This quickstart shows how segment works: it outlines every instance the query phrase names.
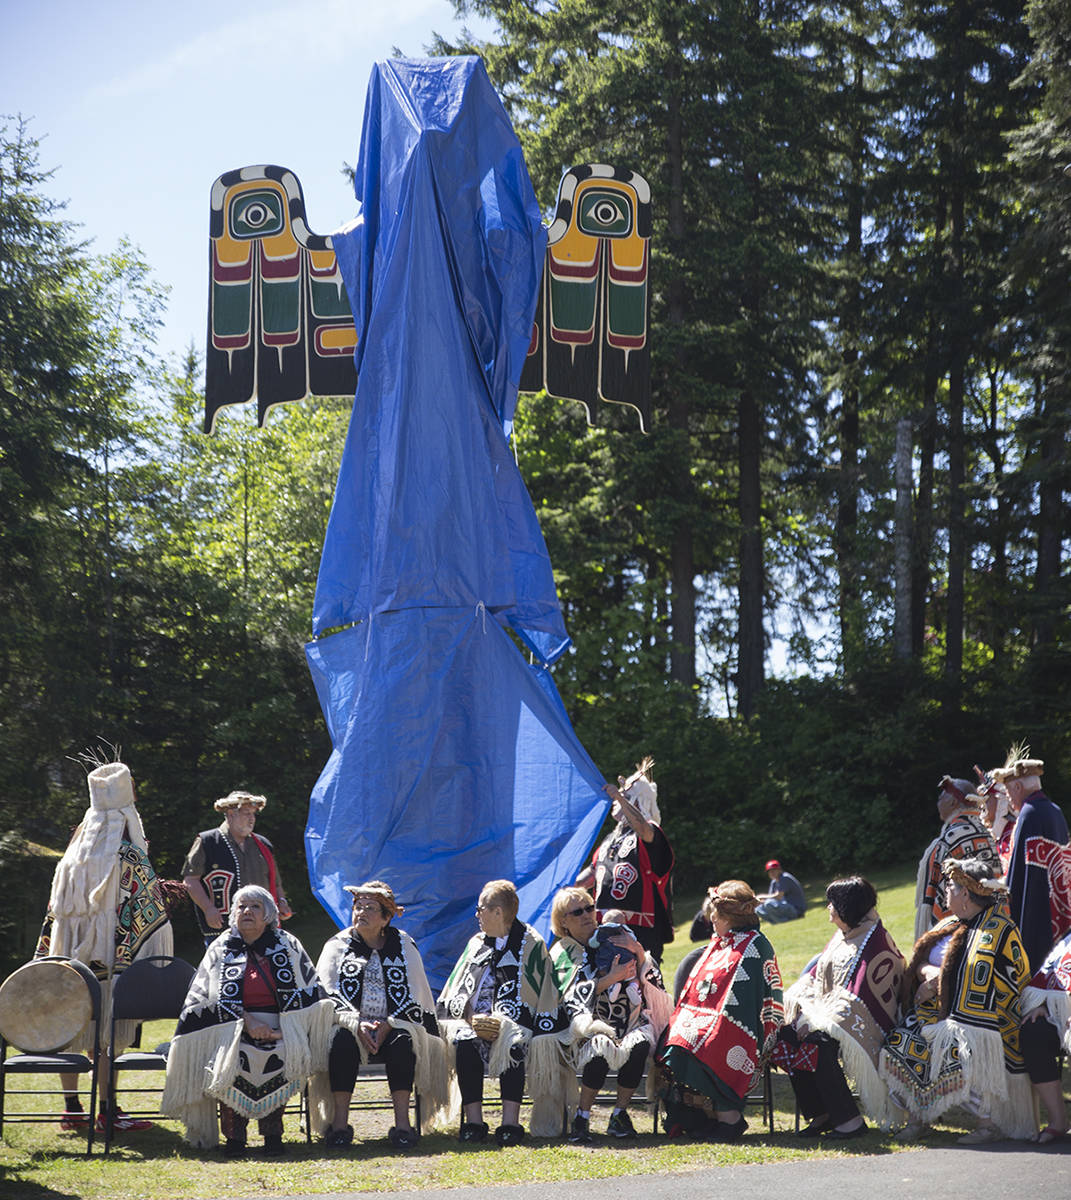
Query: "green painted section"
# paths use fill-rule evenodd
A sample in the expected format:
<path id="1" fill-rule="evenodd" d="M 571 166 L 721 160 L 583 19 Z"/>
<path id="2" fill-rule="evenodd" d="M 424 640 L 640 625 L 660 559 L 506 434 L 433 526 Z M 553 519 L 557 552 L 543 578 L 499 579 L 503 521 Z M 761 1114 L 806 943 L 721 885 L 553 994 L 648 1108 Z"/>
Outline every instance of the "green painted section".
<path id="1" fill-rule="evenodd" d="M 645 335 L 646 329 L 646 286 L 624 286 L 611 284 L 609 288 L 608 319 L 610 331 L 616 334 L 633 337 Z"/>
<path id="2" fill-rule="evenodd" d="M 351 317 L 352 313 L 345 289 L 332 283 L 311 280 L 311 303 L 313 315 L 319 318 L 328 318 Z"/>
<path id="3" fill-rule="evenodd" d="M 213 334 L 217 336 L 235 336 L 249 332 L 250 324 L 250 284 L 225 286 L 214 282 L 212 289 L 212 324 Z"/>
<path id="4" fill-rule="evenodd" d="M 298 280 L 294 281 L 263 283 L 262 287 L 263 307 L 263 328 L 266 333 L 291 333 L 298 329 L 300 321 L 300 284 Z"/>
<path id="5" fill-rule="evenodd" d="M 619 193 L 593 188 L 582 194 L 577 220 L 579 229 L 588 235 L 620 238 L 628 235 L 633 228 L 632 209 L 628 200 Z"/>
<path id="6" fill-rule="evenodd" d="M 597 280 L 587 283 L 568 282 L 552 279 L 550 289 L 550 301 L 551 323 L 553 327 L 575 332 L 590 330 L 594 323 L 598 286 Z"/>
<path id="7" fill-rule="evenodd" d="M 278 234 L 284 227 L 285 214 L 282 199 L 277 192 L 265 189 L 247 192 L 233 202 L 230 208 L 230 222 L 231 234 L 234 238 L 244 240 Z"/>

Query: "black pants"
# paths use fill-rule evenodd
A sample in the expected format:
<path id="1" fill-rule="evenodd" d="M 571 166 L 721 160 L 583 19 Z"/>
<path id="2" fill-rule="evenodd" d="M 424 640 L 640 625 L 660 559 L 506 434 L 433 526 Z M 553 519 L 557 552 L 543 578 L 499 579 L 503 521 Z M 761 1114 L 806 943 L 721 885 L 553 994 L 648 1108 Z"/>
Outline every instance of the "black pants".
<path id="1" fill-rule="evenodd" d="M 456 1042 L 456 1069 L 459 1088 L 463 1105 L 482 1102 L 485 1068 L 475 1039 L 465 1038 Z M 503 1101 L 520 1103 L 523 1097 L 525 1081 L 525 1065 L 520 1047 L 511 1051 L 512 1064 L 499 1078 L 501 1097 Z"/>
<path id="2" fill-rule="evenodd" d="M 843 1125 L 860 1115 L 852 1095 L 839 1060 L 839 1049 L 836 1041 L 824 1033 L 810 1032 L 801 1040 L 792 1026 L 784 1026 L 779 1034 L 783 1040 L 797 1046 L 800 1042 L 816 1044 L 818 1049 L 817 1065 L 815 1072 L 793 1071 L 789 1076 L 801 1113 L 810 1121 L 827 1113 L 832 1125 Z"/>
<path id="3" fill-rule="evenodd" d="M 632 1050 L 629 1057 L 617 1072 L 617 1083 L 620 1088 L 635 1089 L 641 1080 L 650 1050 L 649 1044 L 645 1041 L 641 1041 Z M 596 1055 L 585 1065 L 581 1077 L 583 1086 L 599 1091 L 602 1087 L 610 1070 L 606 1059 Z"/>
<path id="4" fill-rule="evenodd" d="M 221 1102 L 219 1108 L 221 1130 L 226 1140 L 246 1144 L 249 1119 Z M 258 1120 L 258 1128 L 262 1137 L 282 1136 L 284 1131 L 283 1118 L 283 1105 L 264 1117 Z"/>
<path id="5" fill-rule="evenodd" d="M 1051 1021 L 1044 1015 L 1021 1025 L 1020 1044 L 1030 1081 L 1035 1084 L 1057 1081 L 1060 1077 L 1058 1059 L 1060 1044 L 1059 1033 Z"/>
<path id="6" fill-rule="evenodd" d="M 412 1091 L 415 1073 L 415 1054 L 410 1033 L 393 1028 L 377 1054 L 369 1057 L 368 1062 L 385 1065 L 389 1092 Z M 352 1093 L 357 1078 L 360 1060 L 356 1038 L 347 1028 L 338 1027 L 330 1048 L 328 1067 L 331 1091 Z"/>

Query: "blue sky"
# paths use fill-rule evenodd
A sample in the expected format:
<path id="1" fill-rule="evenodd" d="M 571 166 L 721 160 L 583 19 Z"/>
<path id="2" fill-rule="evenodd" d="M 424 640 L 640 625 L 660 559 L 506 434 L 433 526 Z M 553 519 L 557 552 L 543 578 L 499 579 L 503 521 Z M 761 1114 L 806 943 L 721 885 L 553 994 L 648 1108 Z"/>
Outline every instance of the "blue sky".
<path id="1" fill-rule="evenodd" d="M 373 61 L 389 57 L 395 45 L 408 55 L 421 55 L 434 30 L 450 36 L 460 27 L 447 0 L 304 0 L 299 4 L 268 0 L 246 5 L 197 0 L 0 0 L 0 113 L 32 118 L 30 131 L 41 140 L 41 166 L 56 169 L 50 192 L 68 203 L 67 214 L 100 253 L 113 249 L 124 234 L 143 251 L 157 279 L 172 288 L 158 348 L 176 359 L 191 340 L 203 352 L 206 318 L 209 188 L 224 170 L 269 161 L 293 169 L 303 184 L 311 230 L 326 234 L 353 216 L 354 202 L 340 165 L 356 160 L 366 86 Z"/>

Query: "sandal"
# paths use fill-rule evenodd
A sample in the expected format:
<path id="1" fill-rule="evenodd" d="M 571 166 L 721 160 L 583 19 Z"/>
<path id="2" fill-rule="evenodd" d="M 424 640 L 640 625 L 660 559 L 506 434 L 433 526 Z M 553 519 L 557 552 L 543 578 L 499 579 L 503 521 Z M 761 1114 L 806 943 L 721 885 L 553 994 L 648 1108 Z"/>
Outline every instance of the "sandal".
<path id="1" fill-rule="evenodd" d="M 895 1141 L 907 1143 L 913 1142 L 925 1136 L 929 1133 L 929 1127 L 924 1123 L 912 1120 L 894 1135 Z"/>
<path id="2" fill-rule="evenodd" d="M 996 1127 L 985 1125 L 980 1125 L 970 1132 L 957 1139 L 957 1144 L 964 1145 L 986 1145 L 1003 1139 L 1003 1134 Z"/>
<path id="3" fill-rule="evenodd" d="M 1071 1139 L 1071 1130 L 1058 1130 L 1049 1125 L 1031 1136 L 1028 1140 L 1032 1143 L 1042 1146 L 1046 1146 L 1066 1140 Z"/>

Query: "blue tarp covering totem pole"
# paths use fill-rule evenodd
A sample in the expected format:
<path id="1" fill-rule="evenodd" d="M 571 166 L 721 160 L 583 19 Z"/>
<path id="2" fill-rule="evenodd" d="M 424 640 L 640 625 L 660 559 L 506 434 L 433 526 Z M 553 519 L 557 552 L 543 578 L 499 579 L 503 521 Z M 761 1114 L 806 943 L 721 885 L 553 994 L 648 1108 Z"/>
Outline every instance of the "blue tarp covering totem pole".
<path id="1" fill-rule="evenodd" d="M 305 843 L 315 893 L 340 924 L 348 923 L 350 904 L 343 885 L 384 877 L 406 907 L 404 926 L 419 939 L 431 979 L 441 982 L 475 926 L 473 904 L 484 881 L 513 878 L 521 894 L 521 915 L 547 932 L 552 892 L 574 876 L 607 814 L 602 778 L 575 736 L 547 669 L 569 646 L 542 533 L 507 441 L 543 270 L 546 234 L 516 136 L 478 58 L 441 60 L 393 60 L 376 65 L 369 87 L 355 186 L 360 215 L 332 238 L 356 324 L 358 384 L 318 577 L 308 657 L 334 751 L 313 791 Z"/>

